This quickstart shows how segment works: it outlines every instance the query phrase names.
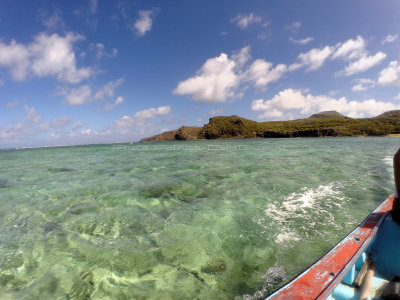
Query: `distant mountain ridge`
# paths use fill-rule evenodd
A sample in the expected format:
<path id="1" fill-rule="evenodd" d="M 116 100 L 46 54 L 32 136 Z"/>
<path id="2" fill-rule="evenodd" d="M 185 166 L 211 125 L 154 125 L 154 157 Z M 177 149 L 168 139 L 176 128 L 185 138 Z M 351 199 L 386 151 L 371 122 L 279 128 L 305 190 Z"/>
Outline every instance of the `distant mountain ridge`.
<path id="1" fill-rule="evenodd" d="M 400 134 L 400 110 L 389 111 L 372 118 L 353 119 L 345 116 L 336 111 L 324 111 L 313 115 L 308 118 L 295 120 L 285 121 L 257 122 L 234 115 L 230 116 L 218 116 L 209 119 L 209 122 L 202 127 L 195 127 L 183 126 L 178 129 L 166 132 L 150 137 L 142 139 L 141 141 L 163 141 L 186 140 L 212 139 L 227 138 L 253 138 L 257 137 L 272 138 L 295 137 L 315 137 L 338 136 L 384 136 L 390 134 Z"/>

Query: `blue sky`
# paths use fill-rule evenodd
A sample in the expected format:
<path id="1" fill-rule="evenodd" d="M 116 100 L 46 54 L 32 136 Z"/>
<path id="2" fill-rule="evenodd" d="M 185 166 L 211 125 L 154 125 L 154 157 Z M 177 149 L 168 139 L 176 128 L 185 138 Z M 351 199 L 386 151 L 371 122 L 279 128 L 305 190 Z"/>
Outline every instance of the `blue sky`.
<path id="1" fill-rule="evenodd" d="M 99 143 L 128 142 L 186 125 L 201 126 L 212 116 L 233 114 L 259 121 L 303 118 L 322 110 L 336 110 L 351 117 L 371 117 L 400 106 L 400 1 L 206 1 L 105 1 L 99 0 L 75 1 L 20 1 L 2 0 L 0 4 L 0 148 Z"/>

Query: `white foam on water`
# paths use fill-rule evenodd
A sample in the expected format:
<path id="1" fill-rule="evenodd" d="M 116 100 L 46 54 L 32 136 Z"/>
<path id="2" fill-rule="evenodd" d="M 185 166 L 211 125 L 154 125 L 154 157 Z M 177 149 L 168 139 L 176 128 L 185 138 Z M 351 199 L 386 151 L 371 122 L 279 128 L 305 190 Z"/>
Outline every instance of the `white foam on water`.
<path id="1" fill-rule="evenodd" d="M 285 197 L 281 203 L 269 203 L 263 213 L 273 220 L 280 228 L 281 233 L 276 236 L 276 242 L 282 245 L 286 245 L 300 240 L 300 236 L 296 232 L 297 226 L 302 229 L 312 228 L 318 225 L 321 221 L 315 220 L 315 216 L 322 217 L 325 223 L 334 225 L 335 221 L 331 210 L 341 207 L 341 203 L 344 198 L 340 196 L 341 192 L 337 189 L 342 185 L 338 182 L 334 182 L 326 185 L 321 185 L 316 188 L 303 187 L 300 192 L 294 192 Z M 299 224 L 299 219 L 303 219 L 302 225 Z"/>
<path id="2" fill-rule="evenodd" d="M 277 235 L 276 240 L 277 243 L 282 244 L 286 244 L 289 242 L 295 242 L 300 240 L 300 239 L 296 234 L 295 232 L 288 232 L 290 231 L 283 233 Z"/>
<path id="3" fill-rule="evenodd" d="M 393 156 L 387 156 L 382 159 L 385 164 L 391 166 L 392 168 L 393 164 Z"/>

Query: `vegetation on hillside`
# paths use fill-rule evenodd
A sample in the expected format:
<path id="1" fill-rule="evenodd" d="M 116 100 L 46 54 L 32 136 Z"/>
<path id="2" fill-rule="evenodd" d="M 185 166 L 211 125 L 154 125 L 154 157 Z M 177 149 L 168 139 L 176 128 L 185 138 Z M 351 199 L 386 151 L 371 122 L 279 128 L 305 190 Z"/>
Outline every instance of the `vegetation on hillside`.
<path id="1" fill-rule="evenodd" d="M 165 132 L 159 135 L 144 139 L 141 141 L 161 141 L 184 140 L 207 139 L 230 138 L 249 138 L 260 137 L 269 138 L 292 137 L 313 137 L 336 136 L 384 136 L 390 134 L 400 134 L 400 110 L 397 111 L 390 111 L 373 118 L 353 119 L 342 115 L 335 111 L 322 112 L 311 116 L 310 118 L 287 121 L 257 122 L 234 115 L 232 116 L 221 116 L 210 118 L 209 123 L 201 127 L 190 127 L 184 126 L 176 130 Z"/>

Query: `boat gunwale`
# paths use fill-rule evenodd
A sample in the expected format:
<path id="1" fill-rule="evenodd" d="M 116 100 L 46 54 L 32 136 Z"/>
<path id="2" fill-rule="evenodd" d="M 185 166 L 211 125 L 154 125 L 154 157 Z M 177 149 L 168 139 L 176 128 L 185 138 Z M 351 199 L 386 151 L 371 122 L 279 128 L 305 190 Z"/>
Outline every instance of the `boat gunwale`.
<path id="1" fill-rule="evenodd" d="M 392 194 L 363 220 L 358 226 L 331 249 L 328 253 L 324 255 L 284 286 L 279 289 L 265 299 L 288 299 L 289 296 L 292 299 L 325 299 L 340 282 L 344 277 L 349 269 L 356 261 L 370 243 L 375 235 L 380 225 L 390 211 L 392 211 L 395 198 Z M 333 270 L 328 270 L 328 266 L 333 267 Z"/>

